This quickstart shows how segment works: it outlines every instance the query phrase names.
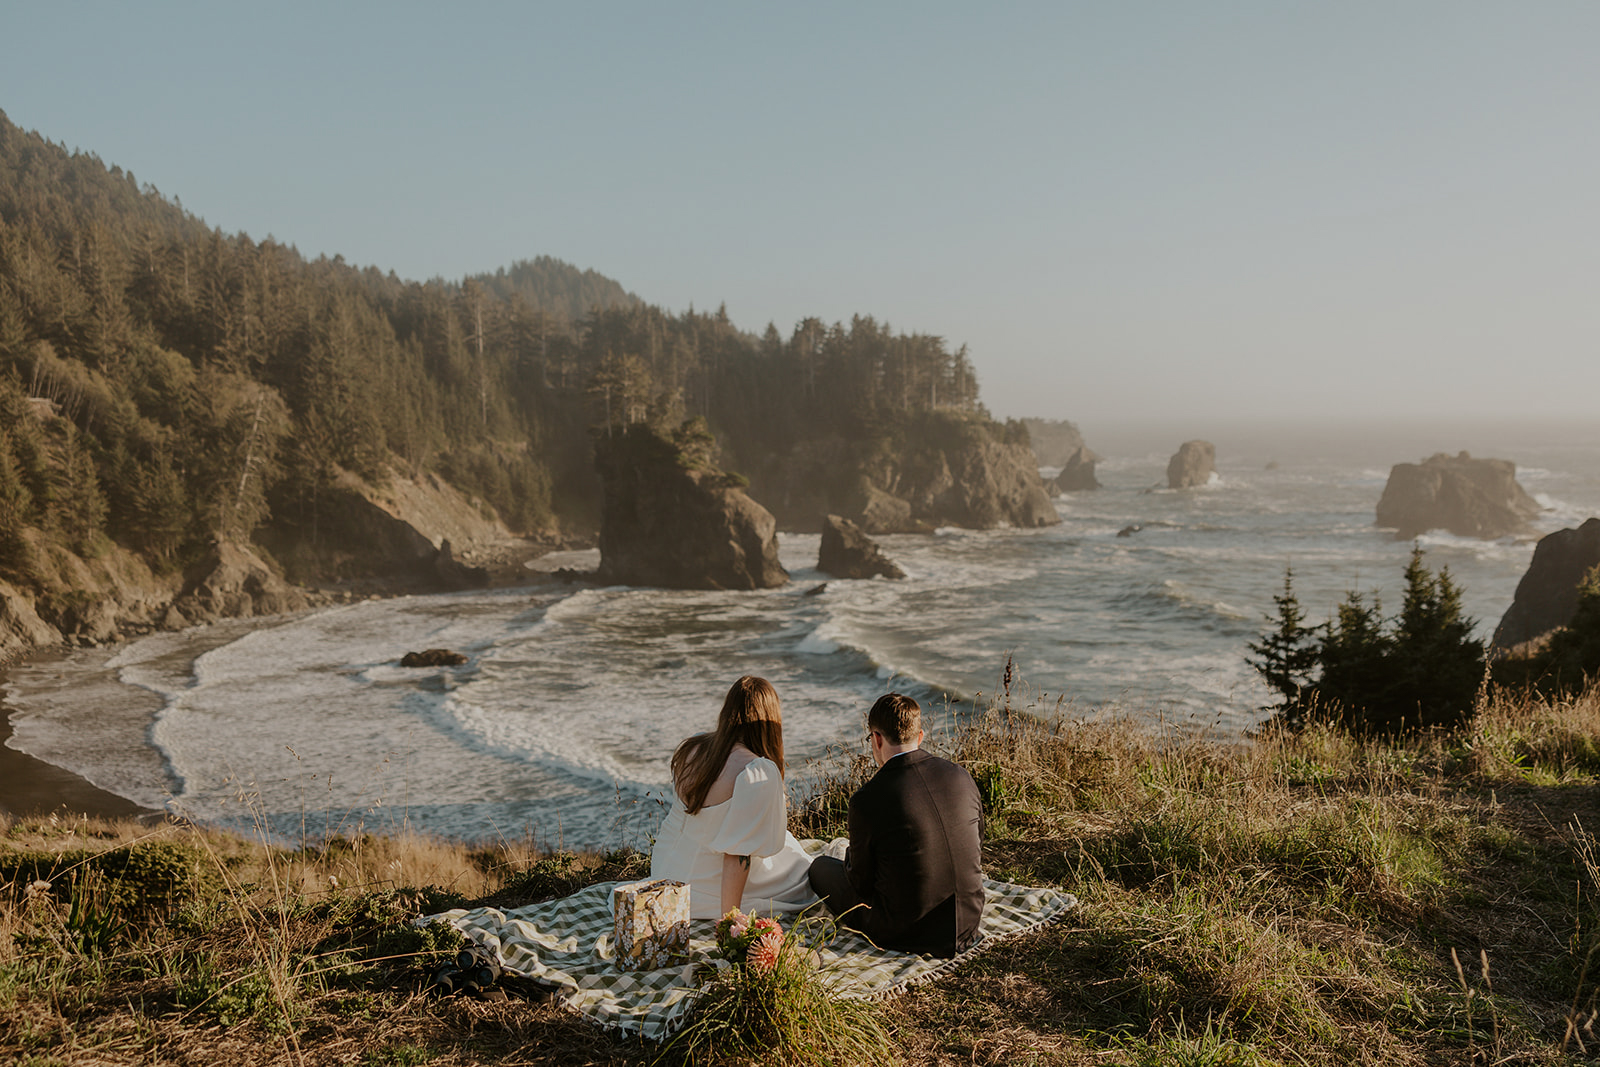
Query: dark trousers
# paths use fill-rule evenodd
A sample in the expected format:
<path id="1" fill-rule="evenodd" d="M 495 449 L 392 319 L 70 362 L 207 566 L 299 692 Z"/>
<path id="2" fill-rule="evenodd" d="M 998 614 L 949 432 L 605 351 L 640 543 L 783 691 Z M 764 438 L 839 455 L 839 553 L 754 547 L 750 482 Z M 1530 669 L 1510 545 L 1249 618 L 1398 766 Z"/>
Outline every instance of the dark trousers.
<path id="1" fill-rule="evenodd" d="M 828 910 L 845 925 L 855 929 L 862 929 L 870 913 L 850 882 L 843 861 L 827 856 L 818 856 L 810 865 L 808 876 L 811 887 L 823 900 Z"/>

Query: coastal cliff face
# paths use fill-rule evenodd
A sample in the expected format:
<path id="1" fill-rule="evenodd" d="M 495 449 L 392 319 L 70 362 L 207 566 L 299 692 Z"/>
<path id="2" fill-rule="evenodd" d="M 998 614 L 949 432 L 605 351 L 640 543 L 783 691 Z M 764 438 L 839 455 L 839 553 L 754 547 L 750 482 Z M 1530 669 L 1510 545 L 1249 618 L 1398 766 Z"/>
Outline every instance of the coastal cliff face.
<path id="1" fill-rule="evenodd" d="M 114 545 L 89 558 L 83 558 L 34 532 L 28 531 L 34 578 L 28 585 L 0 581 L 0 663 L 36 650 L 69 643 L 92 644 L 105 642 L 163 627 L 167 609 L 181 588 L 177 576 L 155 574 L 138 556 Z"/>
<path id="2" fill-rule="evenodd" d="M 1494 632 L 1491 647 L 1507 650 L 1536 639 L 1571 622 L 1578 606 L 1578 587 L 1589 571 L 1600 564 L 1600 518 L 1591 517 L 1576 529 L 1570 528 L 1551 533 L 1538 542 L 1528 569 L 1518 584 L 1513 601 Z"/>
<path id="3" fill-rule="evenodd" d="M 281 614 L 306 609 L 308 601 L 303 591 L 288 584 L 254 553 L 244 546 L 218 541 L 200 561 L 186 572 L 183 588 L 163 616 L 163 626 L 176 630 L 190 624 L 213 622 L 223 618 Z"/>
<path id="4" fill-rule="evenodd" d="M 1516 464 L 1503 459 L 1476 459 L 1464 451 L 1453 457 L 1440 452 L 1418 464 L 1395 464 L 1376 509 L 1375 525 L 1395 528 L 1395 539 L 1408 540 L 1432 529 L 1443 529 L 1458 536 L 1487 539 L 1527 533 L 1541 507 L 1516 481 Z"/>
<path id="5" fill-rule="evenodd" d="M 488 585 L 488 571 L 471 565 L 531 553 L 482 503 L 469 498 L 435 474 L 404 475 L 391 466 L 381 478 L 371 483 L 350 472 L 339 469 L 332 488 L 320 494 L 316 512 L 276 522 L 258 535 L 294 580 L 309 582 L 345 579 L 382 579 L 408 588 L 450 590 Z"/>
<path id="6" fill-rule="evenodd" d="M 335 597 L 308 594 L 294 582 L 318 583 L 343 579 L 370 580 L 372 590 L 388 592 L 462 589 L 490 585 L 491 571 L 477 562 L 494 563 L 516 572 L 522 559 L 537 551 L 435 475 L 407 479 L 393 473 L 378 487 L 341 472 L 337 490 L 324 496 L 324 508 L 303 526 L 263 528 L 258 538 L 270 555 L 254 545 L 217 540 L 179 572 L 155 572 L 140 556 L 114 543 L 85 558 L 37 530 L 25 530 L 31 577 L 27 583 L 0 581 L 0 663 L 42 648 L 113 642 L 163 629 L 178 629 L 231 617 L 263 616 L 298 611 Z M 278 570 L 279 559 L 286 563 L 287 577 Z"/>
<path id="7" fill-rule="evenodd" d="M 1021 420 L 1028 430 L 1031 446 L 1037 457 L 1038 466 L 1062 467 L 1067 466 L 1073 455 L 1087 448 L 1078 426 L 1070 421 L 1029 417 Z"/>
<path id="8" fill-rule="evenodd" d="M 737 479 L 709 465 L 709 436 L 686 423 L 687 435 L 677 441 L 642 423 L 612 428 L 596 440 L 596 465 L 604 485 L 598 580 L 609 583 L 689 589 L 756 589 L 783 586 L 789 577 L 778 561 L 776 519 L 738 487 Z"/>
<path id="9" fill-rule="evenodd" d="M 1042 482 L 1033 450 L 1020 440 L 1008 440 L 1002 428 L 986 420 L 940 413 L 897 426 L 895 433 L 870 441 L 852 441 L 837 437 L 806 441 L 757 469 L 756 490 L 773 508 L 785 528 L 809 531 L 819 529 L 818 515 L 836 514 L 854 521 L 870 534 L 926 532 L 943 525 L 983 530 L 1000 526 L 1039 527 L 1060 522 Z"/>
<path id="10" fill-rule="evenodd" d="M 42 620 L 37 613 L 35 599 L 9 583 L 0 582 L 0 666 L 35 649 L 58 644 L 63 640 L 60 631 Z"/>

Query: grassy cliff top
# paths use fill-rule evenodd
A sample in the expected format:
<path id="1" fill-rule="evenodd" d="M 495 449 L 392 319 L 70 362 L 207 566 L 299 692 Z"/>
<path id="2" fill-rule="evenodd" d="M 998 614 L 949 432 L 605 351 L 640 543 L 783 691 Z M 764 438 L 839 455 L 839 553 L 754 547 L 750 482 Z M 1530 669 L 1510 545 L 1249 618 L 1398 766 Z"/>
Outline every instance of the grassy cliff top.
<path id="1" fill-rule="evenodd" d="M 1600 1054 L 1595 1022 L 1600 972 L 1600 688 L 1568 701 L 1494 698 L 1460 731 L 1369 743 L 1324 728 L 1227 745 L 1116 721 L 1070 723 L 1014 692 L 938 747 L 970 768 L 986 797 L 986 871 L 1007 880 L 1064 887 L 1082 899 L 1080 912 L 882 1005 L 883 1018 L 905 1063 L 1570 1063 Z M 533 985 L 507 980 L 505 1002 L 424 994 L 427 963 L 454 950 L 449 937 L 409 926 L 413 917 L 468 902 L 516 906 L 598 881 L 643 876 L 649 861 L 635 851 L 600 856 L 542 852 L 529 841 L 482 844 L 361 835 L 284 850 L 214 830 L 55 816 L 0 824 L 0 1056 L 20 1063 L 153 1062 L 628 1064 L 653 1062 L 656 1047 L 607 1035 L 555 1006 Z M 844 799 L 869 768 L 843 758 L 792 817 L 798 836 L 840 834 Z"/>

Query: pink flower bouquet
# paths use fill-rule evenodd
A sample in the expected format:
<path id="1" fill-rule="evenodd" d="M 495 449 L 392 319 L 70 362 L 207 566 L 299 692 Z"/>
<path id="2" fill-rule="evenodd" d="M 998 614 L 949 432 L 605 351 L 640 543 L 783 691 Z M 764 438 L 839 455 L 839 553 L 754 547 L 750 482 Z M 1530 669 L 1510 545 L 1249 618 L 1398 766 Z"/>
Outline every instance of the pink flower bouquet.
<path id="1" fill-rule="evenodd" d="M 733 908 L 719 920 L 716 929 L 717 955 L 736 964 L 746 964 L 758 971 L 768 972 L 776 965 L 784 937 L 781 925 L 772 918 L 745 914 Z"/>

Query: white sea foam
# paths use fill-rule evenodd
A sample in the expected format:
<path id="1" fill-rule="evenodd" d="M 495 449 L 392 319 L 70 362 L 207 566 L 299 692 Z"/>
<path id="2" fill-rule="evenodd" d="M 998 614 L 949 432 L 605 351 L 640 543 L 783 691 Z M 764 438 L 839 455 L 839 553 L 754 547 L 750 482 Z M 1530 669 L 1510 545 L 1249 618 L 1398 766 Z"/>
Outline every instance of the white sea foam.
<path id="1" fill-rule="evenodd" d="M 1438 552 L 1446 561 L 1468 556 L 1487 561 L 1518 561 L 1525 567 L 1532 555 L 1533 544 L 1525 538 L 1511 536 L 1490 540 L 1463 537 L 1443 531 L 1428 531 L 1415 539 L 1425 550 Z"/>
<path id="2" fill-rule="evenodd" d="M 562 550 L 554 551 L 527 561 L 524 565 L 529 571 L 548 573 L 563 569 L 582 571 L 591 571 L 598 567 L 600 560 L 600 553 L 597 549 Z"/>
<path id="3" fill-rule="evenodd" d="M 554 623 L 591 616 L 601 609 L 608 599 L 609 590 L 593 589 L 583 589 L 558 601 L 549 607 L 545 613 L 545 619 Z"/>
<path id="4" fill-rule="evenodd" d="M 1534 499 L 1545 510 L 1534 520 L 1542 532 L 1553 532 L 1558 529 L 1578 526 L 1588 519 L 1600 513 L 1600 509 L 1592 505 L 1588 506 L 1577 505 L 1544 493 L 1533 493 Z"/>
<path id="5" fill-rule="evenodd" d="M 804 639 L 794 647 L 797 652 L 810 655 L 827 655 L 838 651 L 840 647 L 839 642 L 823 635 L 824 631 L 830 628 L 827 623 L 814 629 L 807 634 Z"/>

